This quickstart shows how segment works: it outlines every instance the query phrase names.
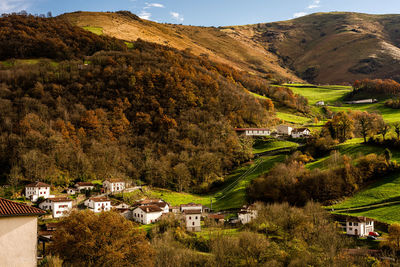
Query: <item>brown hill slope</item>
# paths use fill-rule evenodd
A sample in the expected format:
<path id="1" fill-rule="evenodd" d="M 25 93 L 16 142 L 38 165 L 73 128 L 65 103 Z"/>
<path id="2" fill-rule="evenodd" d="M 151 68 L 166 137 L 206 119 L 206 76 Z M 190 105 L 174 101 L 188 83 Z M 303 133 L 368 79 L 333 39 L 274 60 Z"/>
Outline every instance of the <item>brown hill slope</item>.
<path id="1" fill-rule="evenodd" d="M 335 13 L 318 13 L 293 20 L 273 23 L 230 27 L 224 28 L 230 35 L 238 36 L 261 45 L 278 55 L 287 67 L 294 70 L 299 76 L 312 82 L 321 83 L 334 83 L 351 82 L 357 79 L 368 78 L 391 78 L 400 80 L 400 15 L 371 15 L 356 13 L 333 12 Z"/>
<path id="2" fill-rule="evenodd" d="M 335 12 L 331 13 L 318 13 L 292 20 L 272 23 L 264 23 L 252 25 L 222 27 L 218 28 L 162 24 L 144 20 L 122 13 L 76 12 L 60 16 L 81 27 L 90 26 L 101 27 L 104 34 L 129 41 L 139 38 L 149 41 L 174 47 L 180 49 L 189 49 L 196 55 L 208 55 L 210 59 L 230 65 L 238 69 L 261 75 L 272 73 L 293 81 L 300 81 L 299 77 L 314 83 L 345 83 L 364 78 L 392 78 L 400 81 L 400 23 L 400 15 L 372 15 L 356 13 Z"/>
<path id="3" fill-rule="evenodd" d="M 128 41 L 134 41 L 139 38 L 148 41 L 173 47 L 181 50 L 188 49 L 196 55 L 202 55 L 207 56 L 212 60 L 229 65 L 237 69 L 247 71 L 264 76 L 270 73 L 288 80 L 301 81 L 291 70 L 290 71 L 279 65 L 279 57 L 265 49 L 265 47 L 255 42 L 249 42 L 246 40 L 238 39 L 222 30 L 212 27 L 201 27 L 167 24 L 162 24 L 150 21 L 140 19 L 133 15 L 123 12 L 119 13 L 83 12 L 75 12 L 59 16 L 80 27 L 98 27 L 102 28 L 104 34 Z"/>

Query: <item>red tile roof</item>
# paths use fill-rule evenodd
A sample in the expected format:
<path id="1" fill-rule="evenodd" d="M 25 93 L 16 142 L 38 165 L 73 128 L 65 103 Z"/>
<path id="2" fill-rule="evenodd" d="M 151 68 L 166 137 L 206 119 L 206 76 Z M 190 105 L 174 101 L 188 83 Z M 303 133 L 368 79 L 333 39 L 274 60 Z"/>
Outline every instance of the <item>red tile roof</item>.
<path id="1" fill-rule="evenodd" d="M 45 214 L 46 212 L 38 208 L 33 207 L 25 205 L 25 204 L 14 202 L 6 199 L 0 198 L 0 217 L 22 216 L 31 216 L 36 215 L 36 216 Z"/>
<path id="2" fill-rule="evenodd" d="M 140 206 L 139 208 L 143 210 L 144 212 L 149 213 L 157 212 L 161 212 L 163 210 L 159 207 L 154 205 L 149 205 L 147 206 Z"/>
<path id="3" fill-rule="evenodd" d="M 65 197 L 56 197 L 52 198 L 48 198 L 49 201 L 54 202 L 71 202 L 72 200 L 72 199 Z"/>
<path id="4" fill-rule="evenodd" d="M 190 203 L 186 204 L 181 204 L 180 207 L 195 207 L 202 206 L 202 204 Z"/>
<path id="5" fill-rule="evenodd" d="M 111 202 L 107 197 L 91 197 L 90 200 L 94 202 L 106 202 L 110 201 Z"/>
<path id="6" fill-rule="evenodd" d="M 42 182 L 36 182 L 34 183 L 29 184 L 25 187 L 49 187 L 51 186 Z"/>
<path id="7" fill-rule="evenodd" d="M 236 128 L 233 130 L 238 131 L 247 131 L 245 130 L 254 131 L 270 131 L 270 129 L 266 128 Z"/>
<path id="8" fill-rule="evenodd" d="M 200 209 L 195 209 L 193 210 L 184 210 L 183 213 L 186 214 L 201 214 L 202 213 Z"/>

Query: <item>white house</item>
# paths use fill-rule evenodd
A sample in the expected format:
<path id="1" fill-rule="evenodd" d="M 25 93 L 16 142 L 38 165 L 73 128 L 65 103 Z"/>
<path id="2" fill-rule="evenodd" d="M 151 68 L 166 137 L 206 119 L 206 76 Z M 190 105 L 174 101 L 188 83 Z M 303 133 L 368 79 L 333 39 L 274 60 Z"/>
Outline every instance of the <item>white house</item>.
<path id="1" fill-rule="evenodd" d="M 297 129 L 293 129 L 291 133 L 292 138 L 298 138 L 309 137 L 311 132 L 308 128 L 295 128 Z"/>
<path id="2" fill-rule="evenodd" d="M 119 192 L 123 191 L 126 187 L 126 182 L 122 180 L 107 180 L 103 182 L 103 188 L 104 188 L 106 192 L 114 193 L 115 192 Z"/>
<path id="3" fill-rule="evenodd" d="M 67 194 L 70 195 L 75 195 L 77 192 L 78 191 L 74 188 L 67 188 L 66 191 Z"/>
<path id="4" fill-rule="evenodd" d="M 53 218 L 59 218 L 63 216 L 69 212 L 72 208 L 72 199 L 70 199 L 66 197 L 56 197 L 52 198 L 48 198 L 43 202 L 39 204 L 39 207 L 44 210 L 48 210 L 52 211 L 52 214 Z"/>
<path id="5" fill-rule="evenodd" d="M 139 202 L 138 203 L 142 206 L 146 206 L 153 205 L 158 206 L 161 210 L 162 208 L 162 213 L 169 213 L 169 204 L 164 201 L 160 199 L 146 199 Z"/>
<path id="6" fill-rule="evenodd" d="M 271 131 L 270 129 L 262 128 L 236 128 L 235 131 L 239 134 L 247 136 L 269 136 L 271 135 Z"/>
<path id="7" fill-rule="evenodd" d="M 134 221 L 144 224 L 150 224 L 158 221 L 161 216 L 162 216 L 163 212 L 163 210 L 159 207 L 155 205 L 143 205 L 135 208 L 132 212 L 132 217 Z"/>
<path id="8" fill-rule="evenodd" d="M 324 101 L 318 101 L 316 104 L 316 106 L 324 106 L 325 105 Z"/>
<path id="9" fill-rule="evenodd" d="M 203 206 L 202 204 L 190 203 L 188 204 L 181 204 L 180 206 L 180 210 L 183 214 L 184 211 L 191 210 L 200 210 L 200 213 L 204 212 L 203 211 Z"/>
<path id="10" fill-rule="evenodd" d="M 238 218 L 242 224 L 246 224 L 250 222 L 257 217 L 258 213 L 256 206 L 256 205 L 253 204 L 248 207 L 246 206 L 244 206 L 238 214 Z"/>
<path id="11" fill-rule="evenodd" d="M 37 208 L 23 204 L 0 198 L 0 266 L 37 266 L 37 243 L 38 237 L 37 233 L 38 229 L 38 216 L 45 214 L 45 212 Z"/>
<path id="12" fill-rule="evenodd" d="M 193 209 L 189 210 L 185 210 L 183 211 L 183 215 L 185 219 L 185 223 L 187 231 L 196 232 L 201 231 L 201 215 L 202 213 L 200 209 Z"/>
<path id="13" fill-rule="evenodd" d="M 111 209 L 111 201 L 106 197 L 92 197 L 86 200 L 85 199 L 84 205 L 94 212 L 97 213 L 104 211 L 110 211 Z"/>
<path id="14" fill-rule="evenodd" d="M 346 232 L 348 235 L 363 236 L 368 236 L 370 232 L 374 232 L 374 221 L 371 219 L 364 217 L 348 217 L 346 220 Z"/>
<path id="15" fill-rule="evenodd" d="M 292 127 L 285 125 L 280 125 L 276 127 L 277 129 L 278 134 L 285 135 L 291 135 L 291 133 L 293 129 Z"/>
<path id="16" fill-rule="evenodd" d="M 81 192 L 87 190 L 93 190 L 94 188 L 94 184 L 93 184 L 89 182 L 78 182 L 74 185 L 78 192 Z"/>
<path id="17" fill-rule="evenodd" d="M 31 200 L 31 201 L 36 202 L 39 197 L 44 197 L 42 198 L 46 199 L 50 197 L 50 185 L 40 182 L 37 182 L 30 184 L 25 187 L 25 196 Z"/>
<path id="18" fill-rule="evenodd" d="M 379 101 L 376 99 L 362 99 L 364 100 L 359 100 L 344 102 L 347 104 L 365 104 L 376 103 Z"/>

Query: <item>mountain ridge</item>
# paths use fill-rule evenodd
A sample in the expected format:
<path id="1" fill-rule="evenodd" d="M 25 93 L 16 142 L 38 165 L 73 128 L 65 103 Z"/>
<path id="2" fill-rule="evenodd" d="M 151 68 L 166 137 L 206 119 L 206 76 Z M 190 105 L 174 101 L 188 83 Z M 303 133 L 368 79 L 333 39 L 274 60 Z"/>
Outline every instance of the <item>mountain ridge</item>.
<path id="1" fill-rule="evenodd" d="M 129 41 L 133 41 L 139 38 L 148 41 L 168 45 L 181 50 L 188 49 L 195 54 L 209 57 L 211 60 L 230 65 L 239 70 L 243 70 L 261 76 L 272 76 L 276 79 L 297 82 L 307 81 L 317 83 L 351 83 L 355 80 L 367 78 L 392 78 L 399 80 L 400 67 L 395 66 L 400 62 L 400 15 L 392 14 L 373 15 L 353 12 L 341 12 L 315 13 L 302 17 L 285 21 L 234 26 L 214 27 L 189 26 L 170 24 L 162 24 L 141 19 L 132 19 L 119 13 L 77 12 L 64 14 L 59 16 L 80 27 L 91 26 L 101 27 L 106 35 Z"/>

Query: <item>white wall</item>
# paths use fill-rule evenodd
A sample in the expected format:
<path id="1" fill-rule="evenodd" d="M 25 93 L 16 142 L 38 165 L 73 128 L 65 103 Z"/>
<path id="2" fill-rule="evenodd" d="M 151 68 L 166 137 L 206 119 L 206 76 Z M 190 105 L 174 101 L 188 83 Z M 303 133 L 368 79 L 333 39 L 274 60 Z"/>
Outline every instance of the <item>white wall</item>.
<path id="1" fill-rule="evenodd" d="M 50 194 L 50 187 L 39 187 L 41 188 L 35 187 L 26 187 L 25 190 L 25 196 L 35 202 L 39 197 L 43 197 L 45 199 L 49 198 Z"/>
<path id="2" fill-rule="evenodd" d="M 132 211 L 132 217 L 134 221 L 144 224 L 148 224 L 153 223 L 159 220 L 159 219 L 162 215 L 163 212 L 162 211 L 156 212 L 147 213 L 145 212 L 141 209 L 139 208 L 137 208 Z"/>
<path id="3" fill-rule="evenodd" d="M 200 231 L 201 229 L 201 214 L 185 214 L 186 227 L 188 231 L 193 231 L 193 227 L 194 229 L 194 231 Z"/>
<path id="4" fill-rule="evenodd" d="M 37 216 L 16 216 L 14 217 L 0 217 L 0 266 L 11 267 L 32 267 L 36 266 L 37 248 Z"/>

